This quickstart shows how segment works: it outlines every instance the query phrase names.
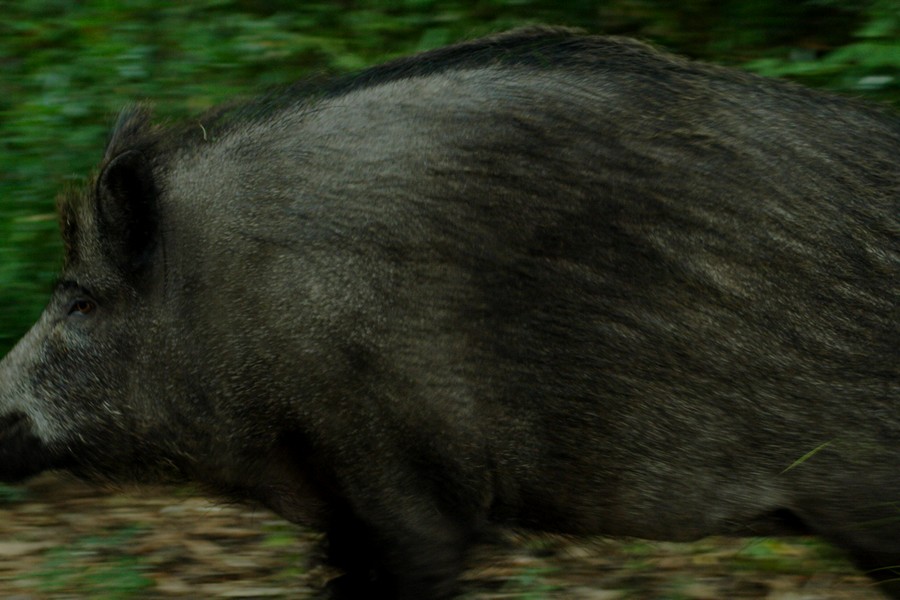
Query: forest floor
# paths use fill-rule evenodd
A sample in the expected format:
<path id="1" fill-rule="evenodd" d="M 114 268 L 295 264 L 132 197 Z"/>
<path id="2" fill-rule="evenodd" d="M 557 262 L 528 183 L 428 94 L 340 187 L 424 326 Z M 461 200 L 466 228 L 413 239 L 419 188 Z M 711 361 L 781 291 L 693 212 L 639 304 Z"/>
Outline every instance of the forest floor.
<path id="1" fill-rule="evenodd" d="M 306 568 L 320 535 L 294 526 L 259 507 L 220 503 L 182 490 L 148 488 L 124 493 L 109 493 L 52 474 L 33 480 L 21 493 L 8 488 L 0 505 L 0 598 L 18 600 L 78 598 L 310 598 L 330 575 L 323 567 Z M 471 556 L 464 583 L 465 600 L 533 600 L 544 599 L 605 600 L 659 599 L 678 600 L 764 599 L 771 600 L 878 600 L 882 597 L 870 582 L 829 546 L 808 538 L 711 538 L 691 544 L 599 539 L 579 540 L 509 533 L 499 544 L 479 546 Z"/>

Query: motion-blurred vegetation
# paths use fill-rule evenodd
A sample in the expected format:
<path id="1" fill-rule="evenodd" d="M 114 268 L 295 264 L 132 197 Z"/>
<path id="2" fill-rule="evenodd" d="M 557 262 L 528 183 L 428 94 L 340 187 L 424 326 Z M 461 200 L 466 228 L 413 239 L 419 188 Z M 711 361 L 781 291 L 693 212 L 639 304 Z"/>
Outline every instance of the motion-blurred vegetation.
<path id="1" fill-rule="evenodd" d="M 545 0 L 479 0 L 474 2 L 421 0 L 362 0 L 322 1 L 200 0 L 188 3 L 141 0 L 119 3 L 100 0 L 0 0 L 3 16 L 0 31 L 0 356 L 4 353 L 38 315 L 59 263 L 60 250 L 53 211 L 54 198 L 61 188 L 83 181 L 101 155 L 107 130 L 117 110 L 134 99 L 152 99 L 160 116 L 177 117 L 201 110 L 227 97 L 294 80 L 311 72 L 338 72 L 357 69 L 387 58 L 527 23 L 546 23 L 579 26 L 591 32 L 638 36 L 688 56 L 746 67 L 766 75 L 783 76 L 852 94 L 900 104 L 900 7 L 897 0 L 794 0 L 686 0 L 676 3 L 660 0 L 567 1 Z"/>

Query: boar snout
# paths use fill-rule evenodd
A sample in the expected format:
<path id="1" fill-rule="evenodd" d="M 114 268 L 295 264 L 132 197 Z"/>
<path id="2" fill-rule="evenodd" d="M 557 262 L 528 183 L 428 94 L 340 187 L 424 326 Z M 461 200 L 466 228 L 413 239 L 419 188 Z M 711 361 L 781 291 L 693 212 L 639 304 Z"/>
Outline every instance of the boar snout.
<path id="1" fill-rule="evenodd" d="M 48 467 L 47 453 L 39 439 L 33 434 L 30 420 L 24 413 L 14 412 L 0 416 L 0 481 L 13 483 L 21 481 L 40 472 Z"/>

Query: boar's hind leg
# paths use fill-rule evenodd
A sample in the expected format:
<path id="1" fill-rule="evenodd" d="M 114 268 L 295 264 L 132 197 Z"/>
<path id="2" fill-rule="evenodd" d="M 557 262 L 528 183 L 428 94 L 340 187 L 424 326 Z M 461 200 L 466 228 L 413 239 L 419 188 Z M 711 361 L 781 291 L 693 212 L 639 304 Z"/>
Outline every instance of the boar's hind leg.
<path id="1" fill-rule="evenodd" d="M 813 531 L 830 540 L 849 554 L 860 569 L 879 583 L 878 587 L 890 597 L 900 599 L 900 502 L 878 498 L 877 491 L 866 498 L 861 493 L 852 498 L 842 498 L 833 505 L 826 500 L 810 500 L 811 510 L 797 512 Z"/>
<path id="2" fill-rule="evenodd" d="M 879 583 L 878 588 L 890 597 L 895 599 L 900 600 L 900 553 L 882 554 L 863 551 L 850 552 L 859 567 Z"/>
<path id="3" fill-rule="evenodd" d="M 851 557 L 860 569 L 878 583 L 878 588 L 890 597 L 900 600 L 900 527 L 897 522 L 887 527 L 882 539 L 877 539 L 873 542 L 866 538 L 878 537 L 873 534 L 855 535 L 843 532 L 839 535 L 832 537 L 836 544 L 848 551 Z M 872 523 L 873 527 L 878 528 L 884 525 Z M 900 520 L 898 515 L 896 519 Z"/>

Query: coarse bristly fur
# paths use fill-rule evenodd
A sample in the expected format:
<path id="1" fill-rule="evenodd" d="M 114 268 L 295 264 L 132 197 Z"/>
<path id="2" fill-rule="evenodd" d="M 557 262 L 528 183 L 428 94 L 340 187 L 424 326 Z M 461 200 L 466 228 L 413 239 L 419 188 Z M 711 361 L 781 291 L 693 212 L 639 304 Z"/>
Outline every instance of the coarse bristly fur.
<path id="1" fill-rule="evenodd" d="M 838 544 L 900 599 L 894 566 L 900 565 L 900 179 L 900 119 L 890 111 L 782 82 L 676 58 L 631 40 L 580 35 L 564 29 L 530 28 L 403 58 L 323 85 L 300 84 L 175 124 L 154 126 L 146 106 L 123 111 L 93 182 L 59 203 L 67 259 L 56 290 L 39 322 L 0 364 L 0 480 L 19 480 L 47 468 L 65 468 L 87 478 L 127 481 L 195 480 L 234 496 L 258 499 L 291 520 L 326 530 L 329 560 L 347 573 L 329 584 L 334 597 L 451 598 L 468 544 L 489 523 L 521 525 L 547 531 L 687 540 L 711 534 L 777 534 L 785 518 Z"/>

